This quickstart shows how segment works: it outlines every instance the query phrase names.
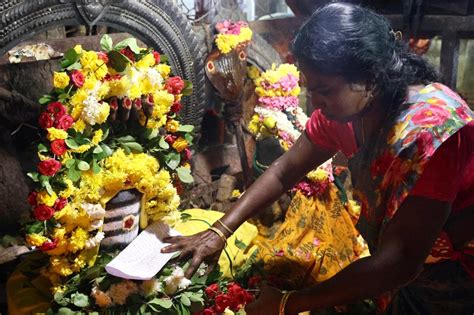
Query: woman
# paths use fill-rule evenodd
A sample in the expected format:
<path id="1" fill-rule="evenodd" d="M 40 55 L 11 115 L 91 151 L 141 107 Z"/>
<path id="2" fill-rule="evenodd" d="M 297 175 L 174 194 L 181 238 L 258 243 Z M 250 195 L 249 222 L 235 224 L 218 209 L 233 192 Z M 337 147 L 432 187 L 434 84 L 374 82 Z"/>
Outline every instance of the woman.
<path id="1" fill-rule="evenodd" d="M 354 262 L 330 279 L 310 288 L 287 295 L 266 286 L 257 301 L 247 307 L 248 314 L 288 314 L 348 303 L 388 292 L 394 293 L 386 313 L 395 314 L 473 314 L 474 302 L 473 260 L 466 246 L 474 237 L 474 133 L 473 114 L 459 96 L 438 82 L 434 70 L 420 58 L 406 52 L 384 18 L 369 10 L 350 4 L 334 3 L 321 8 L 300 29 L 294 41 L 294 51 L 307 81 L 307 87 L 320 110 L 314 112 L 307 125 L 306 132 L 291 149 L 273 164 L 245 194 L 231 211 L 213 225 L 227 236 L 243 222 L 288 189 L 313 167 L 322 163 L 339 150 L 348 156 L 355 196 L 362 205 L 362 214 L 357 226 L 370 246 L 372 256 Z M 206 231 L 190 237 L 173 238 L 167 252 L 181 250 L 181 256 L 194 256 L 187 275 L 192 274 L 203 260 L 212 261 L 225 245 L 215 231 Z"/>

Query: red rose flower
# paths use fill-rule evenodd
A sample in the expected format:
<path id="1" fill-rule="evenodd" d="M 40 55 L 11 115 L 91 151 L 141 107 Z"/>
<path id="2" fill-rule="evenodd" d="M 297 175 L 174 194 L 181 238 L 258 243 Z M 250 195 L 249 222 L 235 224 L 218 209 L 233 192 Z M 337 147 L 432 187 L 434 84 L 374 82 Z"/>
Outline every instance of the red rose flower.
<path id="1" fill-rule="evenodd" d="M 156 51 L 153 51 L 153 55 L 155 60 L 155 64 L 159 64 L 160 62 L 160 53 Z"/>
<path id="2" fill-rule="evenodd" d="M 104 52 L 98 52 L 97 54 L 99 59 L 103 61 L 104 61 L 104 62 L 106 65 L 109 61 L 108 55 Z"/>
<path id="3" fill-rule="evenodd" d="M 64 154 L 67 150 L 67 148 L 64 140 L 60 139 L 58 139 L 51 142 L 51 150 L 53 153 L 54 154 L 60 156 Z"/>
<path id="4" fill-rule="evenodd" d="M 172 113 L 178 113 L 182 108 L 182 104 L 180 102 L 176 101 L 177 102 L 174 102 L 170 109 Z"/>
<path id="5" fill-rule="evenodd" d="M 230 305 L 230 301 L 228 296 L 225 294 L 220 294 L 216 296 L 215 300 L 215 304 L 214 308 L 216 312 L 221 313 L 223 313 L 228 306 Z"/>
<path id="6" fill-rule="evenodd" d="M 28 195 L 28 196 L 27 200 L 30 205 L 32 206 L 36 206 L 37 204 L 37 192 L 33 191 Z"/>
<path id="7" fill-rule="evenodd" d="M 185 161 L 189 161 L 192 157 L 192 153 L 190 149 L 189 148 L 185 148 L 183 152 L 184 152 L 183 156 Z"/>
<path id="8" fill-rule="evenodd" d="M 63 105 L 62 103 L 58 102 L 52 102 L 54 103 L 50 103 L 47 107 L 47 111 L 53 114 L 54 118 L 57 119 L 61 117 L 66 114 L 66 109 Z"/>
<path id="9" fill-rule="evenodd" d="M 58 238 L 54 238 L 53 241 L 48 241 L 44 242 L 40 248 L 42 251 L 46 251 L 51 250 L 57 247 L 58 242 Z"/>
<path id="10" fill-rule="evenodd" d="M 39 119 L 39 124 L 41 128 L 45 129 L 53 127 L 54 121 L 53 117 L 52 116 L 49 112 L 44 112 L 40 114 Z"/>
<path id="11" fill-rule="evenodd" d="M 59 211 L 65 207 L 68 203 L 68 202 L 66 198 L 58 198 L 55 202 L 53 206 L 53 207 L 55 211 Z"/>
<path id="12" fill-rule="evenodd" d="M 221 291 L 219 285 L 216 283 L 212 283 L 214 284 L 209 285 L 205 290 L 206 295 L 210 298 L 214 298 L 215 297 L 219 294 L 221 293 Z"/>
<path id="13" fill-rule="evenodd" d="M 44 221 L 49 219 L 53 216 L 54 212 L 55 212 L 53 208 L 45 205 L 39 205 L 34 208 L 34 215 L 37 220 Z"/>
<path id="14" fill-rule="evenodd" d="M 47 159 L 49 160 L 41 161 L 38 165 L 38 169 L 41 174 L 47 176 L 53 176 L 59 171 L 61 167 L 61 163 L 58 161 L 54 159 Z"/>
<path id="15" fill-rule="evenodd" d="M 204 315 L 216 315 L 216 312 L 211 308 L 205 308 L 202 312 L 201 314 Z"/>
<path id="16" fill-rule="evenodd" d="M 55 128 L 65 130 L 69 129 L 73 125 L 74 121 L 72 117 L 69 115 L 65 114 L 57 120 L 55 124 Z"/>
<path id="17" fill-rule="evenodd" d="M 71 80 L 75 86 L 79 88 L 83 86 L 85 79 L 85 78 L 82 72 L 76 69 L 70 72 L 70 76 Z"/>
<path id="18" fill-rule="evenodd" d="M 126 56 L 130 61 L 134 62 L 135 60 L 135 55 L 133 51 L 128 47 L 122 49 L 121 48 L 120 53 Z"/>
<path id="19" fill-rule="evenodd" d="M 437 106 L 430 106 L 430 107 L 422 109 L 415 113 L 412 119 L 413 123 L 417 125 L 435 125 L 435 126 L 444 124 L 447 119 L 452 115 L 448 110 L 443 107 Z"/>
<path id="20" fill-rule="evenodd" d="M 170 93 L 176 95 L 181 93 L 185 86 L 185 84 L 181 77 L 177 76 L 173 77 L 171 77 L 166 81 L 165 85 L 165 89 Z"/>

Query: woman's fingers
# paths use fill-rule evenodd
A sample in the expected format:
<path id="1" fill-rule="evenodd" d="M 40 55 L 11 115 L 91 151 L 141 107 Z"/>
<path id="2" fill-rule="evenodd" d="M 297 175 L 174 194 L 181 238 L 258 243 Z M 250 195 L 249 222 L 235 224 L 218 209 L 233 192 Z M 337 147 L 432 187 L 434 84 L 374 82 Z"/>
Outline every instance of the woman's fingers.
<path id="1" fill-rule="evenodd" d="M 195 253 L 195 254 L 190 264 L 185 273 L 185 277 L 189 279 L 190 279 L 199 267 L 201 264 L 203 260 L 203 257 L 200 255 Z"/>

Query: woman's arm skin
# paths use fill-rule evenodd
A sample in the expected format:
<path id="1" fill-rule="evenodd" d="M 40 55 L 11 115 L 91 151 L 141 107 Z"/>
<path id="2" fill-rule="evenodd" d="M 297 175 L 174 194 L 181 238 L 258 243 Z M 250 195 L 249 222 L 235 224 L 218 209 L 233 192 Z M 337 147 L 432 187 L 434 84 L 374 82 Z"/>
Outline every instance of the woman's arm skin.
<path id="1" fill-rule="evenodd" d="M 258 178 L 237 202 L 235 206 L 222 217 L 221 221 L 231 229 L 235 231 L 241 224 L 276 200 L 285 192 L 295 185 L 300 179 L 316 166 L 320 165 L 331 157 L 336 152 L 328 152 L 312 143 L 304 133 L 291 148 L 291 149 L 274 162 L 264 174 Z M 190 278 L 200 265 L 202 261 L 215 262 L 219 255 L 224 245 L 218 235 L 211 231 L 206 231 L 187 237 L 176 237 L 164 239 L 171 244 L 161 251 L 167 253 L 181 250 L 180 258 L 193 257 L 190 265 L 186 272 L 186 277 Z M 218 225 L 215 225 L 227 236 L 229 236 L 227 232 Z"/>
<path id="2" fill-rule="evenodd" d="M 421 197 L 409 197 L 403 203 L 392 220 L 388 224 L 381 237 L 377 253 L 372 256 L 360 259 L 351 264 L 332 278 L 312 288 L 296 292 L 289 297 L 285 314 L 293 314 L 304 311 L 317 309 L 354 302 L 366 298 L 373 297 L 406 284 L 415 279 L 422 269 L 424 262 L 441 231 L 451 211 L 451 204 Z M 282 295 L 278 291 L 267 288 L 267 292 L 262 292 L 261 298 L 246 308 L 248 314 L 277 314 L 277 305 L 270 305 Z"/>

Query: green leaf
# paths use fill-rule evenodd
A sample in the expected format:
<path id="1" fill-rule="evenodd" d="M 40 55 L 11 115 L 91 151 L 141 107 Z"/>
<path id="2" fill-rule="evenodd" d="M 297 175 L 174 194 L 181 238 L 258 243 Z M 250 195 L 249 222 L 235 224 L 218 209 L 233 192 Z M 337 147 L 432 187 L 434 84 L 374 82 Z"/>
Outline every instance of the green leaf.
<path id="1" fill-rule="evenodd" d="M 34 182 L 39 182 L 39 173 L 35 172 L 31 172 L 27 173 L 27 176 L 31 178 Z"/>
<path id="2" fill-rule="evenodd" d="M 191 315 L 189 308 L 184 305 L 180 303 L 181 304 L 177 304 L 179 305 L 179 310 L 181 314 L 182 315 Z"/>
<path id="3" fill-rule="evenodd" d="M 105 144 L 101 143 L 103 144 L 100 145 L 103 150 L 103 152 L 107 155 L 105 156 L 109 156 L 113 154 L 113 152 L 111 148 Z"/>
<path id="4" fill-rule="evenodd" d="M 136 140 L 133 136 L 129 135 L 121 137 L 120 137 L 115 140 L 122 143 L 125 142 L 135 142 Z"/>
<path id="5" fill-rule="evenodd" d="M 72 181 L 75 182 L 79 180 L 81 175 L 81 173 L 75 166 L 70 168 L 69 167 L 67 174 L 68 178 Z"/>
<path id="6" fill-rule="evenodd" d="M 193 141 L 193 137 L 190 133 L 186 133 L 184 136 L 185 140 L 187 141 L 189 145 L 191 145 Z"/>
<path id="7" fill-rule="evenodd" d="M 161 54 L 160 57 L 160 63 L 164 63 L 167 64 L 169 63 L 169 59 L 167 55 Z"/>
<path id="8" fill-rule="evenodd" d="M 170 299 L 162 298 L 163 299 L 157 298 L 155 298 L 148 302 L 148 304 L 154 304 L 158 305 L 163 308 L 167 309 L 171 308 L 173 304 L 171 300 Z"/>
<path id="9" fill-rule="evenodd" d="M 189 296 L 190 301 L 195 302 L 203 302 L 204 300 L 202 294 L 194 293 Z"/>
<path id="10" fill-rule="evenodd" d="M 183 167 L 179 167 L 176 169 L 179 179 L 184 183 L 193 183 L 194 180 L 192 175 L 191 174 L 191 170 L 187 168 Z"/>
<path id="11" fill-rule="evenodd" d="M 124 40 L 123 40 L 117 44 L 114 48 L 115 50 L 119 50 L 128 47 L 136 54 L 139 54 L 141 50 L 137 43 L 137 40 L 134 38 L 128 38 Z"/>
<path id="12" fill-rule="evenodd" d="M 191 81 L 185 80 L 184 79 L 185 84 L 185 88 L 183 89 L 182 94 L 184 96 L 188 96 L 192 94 L 193 85 Z"/>
<path id="13" fill-rule="evenodd" d="M 103 148 L 101 146 L 97 145 L 94 149 L 93 152 L 94 154 L 98 154 L 103 152 Z"/>
<path id="14" fill-rule="evenodd" d="M 57 314 L 60 315 L 76 315 L 76 313 L 70 309 L 66 307 L 63 307 L 59 309 Z"/>
<path id="15" fill-rule="evenodd" d="M 192 132 L 194 130 L 194 126 L 192 125 L 181 125 L 178 129 L 178 131 L 183 132 Z"/>
<path id="16" fill-rule="evenodd" d="M 49 177 L 47 176 L 40 176 L 40 183 L 42 187 L 46 189 L 49 195 L 53 195 L 53 190 L 49 181 Z"/>
<path id="17" fill-rule="evenodd" d="M 234 243 L 236 247 L 242 250 L 244 250 L 248 247 L 247 246 L 244 242 L 241 241 L 237 238 L 235 238 L 235 242 Z"/>
<path id="18" fill-rule="evenodd" d="M 179 153 L 173 152 L 172 152 L 165 156 L 165 161 L 168 167 L 174 170 L 175 169 L 179 166 L 181 157 Z"/>
<path id="19" fill-rule="evenodd" d="M 88 307 L 90 304 L 88 296 L 85 295 L 81 293 L 76 293 L 72 298 L 72 303 L 76 306 L 82 308 Z"/>
<path id="20" fill-rule="evenodd" d="M 26 230 L 27 234 L 38 233 L 40 233 L 42 230 L 43 232 L 44 227 L 43 223 L 39 221 L 35 221 L 35 222 L 26 226 Z"/>
<path id="21" fill-rule="evenodd" d="M 78 61 L 66 67 L 66 70 L 78 70 L 82 68 L 82 66 L 80 62 Z"/>
<path id="22" fill-rule="evenodd" d="M 142 145 L 136 142 L 125 142 L 127 143 L 122 143 L 122 145 L 128 147 L 131 151 L 135 152 L 139 152 L 139 153 L 143 152 L 143 148 Z"/>
<path id="23" fill-rule="evenodd" d="M 84 161 L 79 161 L 77 164 L 77 168 L 82 171 L 86 171 L 90 169 L 90 167 L 89 163 L 88 163 Z"/>
<path id="24" fill-rule="evenodd" d="M 49 95 L 44 95 L 37 101 L 42 105 L 49 103 L 52 99 L 53 98 Z"/>
<path id="25" fill-rule="evenodd" d="M 93 163 L 92 167 L 93 171 L 94 174 L 98 174 L 101 170 L 101 168 L 98 164 L 96 160 L 94 158 Z"/>
<path id="26" fill-rule="evenodd" d="M 170 148 L 169 144 L 165 141 L 164 137 L 161 137 L 159 141 L 159 147 L 166 150 Z"/>
<path id="27" fill-rule="evenodd" d="M 189 307 L 191 305 L 191 301 L 190 300 L 187 296 L 183 294 L 183 296 L 182 294 L 180 300 L 182 304 Z"/>
<path id="28" fill-rule="evenodd" d="M 109 61 L 109 65 L 118 72 L 123 72 L 126 68 L 130 61 L 127 57 L 120 53 L 116 51 L 113 50 L 108 53 Z"/>
<path id="29" fill-rule="evenodd" d="M 61 66 L 64 68 L 66 68 L 71 65 L 75 63 L 79 58 L 79 54 L 72 48 L 65 52 L 63 59 L 61 61 Z"/>
<path id="30" fill-rule="evenodd" d="M 67 160 L 65 163 L 66 168 L 68 169 L 75 165 L 76 164 L 76 160 L 74 159 L 69 159 L 71 160 Z"/>
<path id="31" fill-rule="evenodd" d="M 38 150 L 38 152 L 48 152 L 48 149 L 44 144 L 40 143 L 37 148 Z"/>
<path id="32" fill-rule="evenodd" d="M 71 149 L 77 149 L 79 146 L 75 140 L 70 138 L 69 138 L 65 140 L 66 145 Z"/>
<path id="33" fill-rule="evenodd" d="M 107 52 L 111 51 L 113 48 L 113 43 L 112 39 L 109 35 L 105 34 L 101 39 L 100 41 L 100 45 L 101 49 Z"/>
<path id="34" fill-rule="evenodd" d="M 103 130 L 103 133 L 101 141 L 104 141 L 109 135 L 109 128 L 103 128 L 106 130 Z"/>

